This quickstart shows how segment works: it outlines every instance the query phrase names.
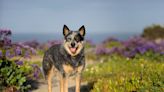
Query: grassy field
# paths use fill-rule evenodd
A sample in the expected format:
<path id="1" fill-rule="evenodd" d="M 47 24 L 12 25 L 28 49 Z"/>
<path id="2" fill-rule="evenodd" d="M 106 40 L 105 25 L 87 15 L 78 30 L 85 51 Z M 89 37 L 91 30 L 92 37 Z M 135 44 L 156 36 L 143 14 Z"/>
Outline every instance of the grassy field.
<path id="1" fill-rule="evenodd" d="M 93 65 L 90 65 L 86 68 L 84 73 L 83 74 L 83 81 L 86 81 L 91 83 L 92 85 L 93 83 L 93 90 L 92 88 L 91 92 L 163 92 L 164 90 L 164 62 L 160 62 L 153 60 L 142 58 L 137 58 L 131 59 L 118 56 L 114 56 L 110 57 L 105 57 L 106 59 L 106 61 L 102 63 L 98 63 Z M 160 57 L 163 58 L 164 60 L 164 57 Z"/>

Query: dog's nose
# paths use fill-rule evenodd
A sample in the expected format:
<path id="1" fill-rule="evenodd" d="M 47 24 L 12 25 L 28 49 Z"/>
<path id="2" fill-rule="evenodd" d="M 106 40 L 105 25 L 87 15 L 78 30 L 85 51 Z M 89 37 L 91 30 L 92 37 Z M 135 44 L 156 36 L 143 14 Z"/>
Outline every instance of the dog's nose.
<path id="1" fill-rule="evenodd" d="M 75 47 L 75 43 L 73 41 L 71 44 L 72 47 Z"/>

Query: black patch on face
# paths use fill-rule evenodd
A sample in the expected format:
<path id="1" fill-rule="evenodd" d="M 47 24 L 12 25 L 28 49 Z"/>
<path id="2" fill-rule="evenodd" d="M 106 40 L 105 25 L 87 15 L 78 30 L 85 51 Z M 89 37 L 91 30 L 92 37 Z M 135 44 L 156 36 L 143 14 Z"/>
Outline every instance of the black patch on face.
<path id="1" fill-rule="evenodd" d="M 79 34 L 75 35 L 74 40 L 77 42 L 83 41 L 84 39 L 85 38 L 78 33 Z"/>
<path id="2" fill-rule="evenodd" d="M 69 41 L 73 40 L 77 42 L 83 41 L 84 39 L 85 38 L 81 35 L 80 34 L 78 31 L 70 31 L 65 37 L 65 40 L 69 42 Z M 72 34 L 73 36 L 73 32 L 77 33 L 75 34 L 77 35 L 74 35 L 73 39 L 71 36 Z"/>

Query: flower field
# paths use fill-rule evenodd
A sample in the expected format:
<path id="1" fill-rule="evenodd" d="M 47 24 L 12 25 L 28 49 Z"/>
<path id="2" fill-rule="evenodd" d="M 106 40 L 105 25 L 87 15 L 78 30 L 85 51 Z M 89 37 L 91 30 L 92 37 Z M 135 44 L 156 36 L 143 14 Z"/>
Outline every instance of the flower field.
<path id="1" fill-rule="evenodd" d="M 132 38 L 127 39 L 129 40 L 122 41 L 112 38 L 106 39 L 105 41 L 98 45 L 94 45 L 92 51 L 88 52 L 87 53 L 87 59 L 88 59 L 94 62 L 94 64 L 88 65 L 88 66 L 83 74 L 83 81 L 85 81 L 89 82 L 90 91 L 93 92 L 163 92 L 164 90 L 164 40 L 149 40 L 142 37 L 134 37 Z"/>
<path id="2" fill-rule="evenodd" d="M 86 61 L 87 65 L 82 75 L 83 82 L 87 82 L 90 92 L 164 92 L 164 40 L 162 39 L 151 40 L 140 36 L 136 36 L 125 40 L 120 40 L 113 38 L 109 38 L 105 40 L 99 44 L 94 44 L 91 40 L 87 40 L 85 48 L 86 56 Z M 35 40 L 22 42 L 12 42 L 12 39 L 9 38 L 12 34 L 11 30 L 6 30 L 0 29 L 0 91 L 9 92 L 27 92 L 35 89 L 32 82 L 36 82 L 43 78 L 40 68 L 41 66 L 41 62 L 44 52 L 50 47 L 55 44 L 63 43 L 60 41 L 49 41 L 45 43 L 40 43 Z M 36 60 L 32 57 L 39 57 L 39 60 Z M 87 92 L 89 91 L 84 91 Z"/>

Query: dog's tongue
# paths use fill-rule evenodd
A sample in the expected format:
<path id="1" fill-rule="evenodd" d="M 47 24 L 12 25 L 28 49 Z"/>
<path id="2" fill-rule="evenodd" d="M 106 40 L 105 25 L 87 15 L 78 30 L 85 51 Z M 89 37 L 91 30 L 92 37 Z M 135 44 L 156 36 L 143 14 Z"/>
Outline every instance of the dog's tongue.
<path id="1" fill-rule="evenodd" d="M 75 53 L 76 52 L 76 48 L 70 48 L 71 52 Z"/>

